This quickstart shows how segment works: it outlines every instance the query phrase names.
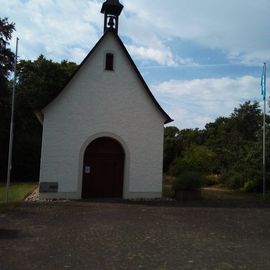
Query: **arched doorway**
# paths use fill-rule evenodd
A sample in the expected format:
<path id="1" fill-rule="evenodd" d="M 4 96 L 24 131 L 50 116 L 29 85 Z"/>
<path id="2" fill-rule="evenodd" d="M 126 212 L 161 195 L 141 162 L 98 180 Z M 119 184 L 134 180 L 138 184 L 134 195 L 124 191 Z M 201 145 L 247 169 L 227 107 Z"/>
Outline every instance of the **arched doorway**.
<path id="1" fill-rule="evenodd" d="M 82 196 L 84 198 L 121 197 L 123 196 L 123 189 L 124 167 L 125 154 L 123 149 L 121 145 L 117 140 L 107 137 L 102 137 L 97 139 L 90 143 L 86 149 L 84 154 L 83 173 Z"/>

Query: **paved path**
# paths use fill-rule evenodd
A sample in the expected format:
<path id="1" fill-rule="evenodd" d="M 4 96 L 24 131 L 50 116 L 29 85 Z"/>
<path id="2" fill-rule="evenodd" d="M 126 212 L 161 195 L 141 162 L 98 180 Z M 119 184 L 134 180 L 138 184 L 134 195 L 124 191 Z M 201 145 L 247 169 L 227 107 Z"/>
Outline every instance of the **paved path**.
<path id="1" fill-rule="evenodd" d="M 113 202 L 55 202 L 51 203 L 25 203 L 9 212 L 0 215 L 0 270 L 21 270 L 36 269 L 41 270 L 76 269 L 111 269 L 210 269 L 242 269 L 270 269 L 270 210 L 269 206 L 242 205 L 237 207 L 225 204 L 211 205 L 199 203 L 191 205 L 170 203 L 152 203 L 146 204 Z"/>

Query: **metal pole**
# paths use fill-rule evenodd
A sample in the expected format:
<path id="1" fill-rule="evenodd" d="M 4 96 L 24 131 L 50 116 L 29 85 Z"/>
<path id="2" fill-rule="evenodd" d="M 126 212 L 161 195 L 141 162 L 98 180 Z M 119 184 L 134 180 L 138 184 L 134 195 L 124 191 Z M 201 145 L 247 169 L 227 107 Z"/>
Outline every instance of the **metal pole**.
<path id="1" fill-rule="evenodd" d="M 9 196 L 10 177 L 12 166 L 12 157 L 13 139 L 13 135 L 14 117 L 14 112 L 15 98 L 16 80 L 16 70 L 17 64 L 18 46 L 18 36 L 16 39 L 16 53 L 14 63 L 14 72 L 13 87 L 12 94 L 11 113 L 10 132 L 9 140 L 9 144 L 8 163 L 7 174 L 6 193 L 6 202 L 8 202 Z"/>
<path id="2" fill-rule="evenodd" d="M 266 192 L 266 176 L 265 155 L 266 157 L 265 149 L 265 145 L 266 129 L 265 125 L 266 113 L 266 63 L 264 63 L 264 87 L 265 91 L 264 96 L 264 104 L 263 121 L 263 197 L 265 200 Z"/>

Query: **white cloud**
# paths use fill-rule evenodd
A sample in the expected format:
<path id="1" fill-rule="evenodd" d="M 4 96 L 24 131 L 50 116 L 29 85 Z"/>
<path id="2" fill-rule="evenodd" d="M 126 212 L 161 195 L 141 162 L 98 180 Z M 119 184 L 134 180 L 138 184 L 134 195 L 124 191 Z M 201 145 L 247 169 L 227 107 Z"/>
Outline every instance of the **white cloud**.
<path id="1" fill-rule="evenodd" d="M 151 1 L 139 0 L 135 1 L 123 0 L 127 10 L 133 14 L 125 19 L 124 33 L 132 38 L 136 42 L 140 41 L 154 48 L 164 45 L 165 41 L 172 37 L 176 37 L 181 39 L 198 43 L 208 48 L 219 49 L 225 52 L 229 58 L 234 62 L 246 64 L 260 64 L 265 61 L 270 60 L 270 31 L 268 26 L 270 22 L 270 0 L 264 0 L 251 1 L 241 0 L 233 0 L 223 1 L 203 0 L 205 1 L 195 0 L 190 1 L 178 0 L 163 1 L 161 0 Z"/>
<path id="2" fill-rule="evenodd" d="M 173 60 L 173 56 L 170 50 L 171 49 L 163 50 L 158 50 L 158 49 L 142 47 L 143 46 L 138 47 L 133 45 L 128 45 L 130 46 L 126 46 L 131 55 L 135 58 L 139 58 L 145 60 L 151 60 L 156 62 L 162 65 L 172 66 L 176 66 L 177 65 L 175 61 Z"/>
<path id="3" fill-rule="evenodd" d="M 79 48 L 71 48 L 69 53 L 70 57 L 69 56 L 69 61 L 77 62 L 81 62 L 87 54 L 88 52 L 86 50 Z"/>
<path id="4" fill-rule="evenodd" d="M 216 79 L 199 79 L 187 81 L 181 81 L 173 80 L 161 83 L 152 87 L 156 96 L 159 100 L 166 100 L 167 103 L 162 104 L 166 110 L 175 121 L 176 125 L 182 128 L 194 128 L 196 127 L 203 128 L 206 123 L 214 120 L 220 116 L 228 116 L 232 113 L 234 108 L 245 101 L 251 100 L 252 101 L 260 99 L 260 79 L 250 76 L 242 76 L 244 77 L 232 78 L 227 77 Z"/>
<path id="5" fill-rule="evenodd" d="M 47 57 L 57 60 L 69 59 L 80 63 L 88 51 L 92 48 L 99 38 L 99 34 L 97 28 L 98 24 L 101 31 L 103 19 L 99 14 L 101 4 L 97 1 L 79 1 L 67 0 L 63 1 L 51 0 L 29 0 L 23 2 L 19 0 L 11 0 L 1 3 L 0 17 L 8 16 L 10 21 L 15 21 L 17 33 L 14 34 L 14 40 L 16 35 L 20 38 L 19 49 L 19 54 L 21 58 L 32 59 L 36 58 L 38 55 L 43 54 Z M 15 42 L 10 43 L 13 47 Z M 76 54 L 78 58 L 73 58 Z M 75 50 L 78 53 L 74 54 Z"/>
<path id="6" fill-rule="evenodd" d="M 190 1 L 178 0 L 163 1 L 159 0 L 152 1 L 138 0 L 122 0 L 125 7 L 120 19 L 120 33 L 131 40 L 137 57 L 149 57 L 153 54 L 151 50 L 158 52 L 158 56 L 151 56 L 151 59 L 162 65 L 171 65 L 175 63 L 185 64 L 188 58 L 192 58 L 192 56 L 181 55 L 181 52 L 177 52 L 180 58 L 176 60 L 167 42 L 173 38 L 179 38 L 179 40 L 190 41 L 200 44 L 208 48 L 219 49 L 226 53 L 230 61 L 245 64 L 257 64 L 270 60 L 270 31 L 268 26 L 270 22 L 270 0 L 249 1 L 243 0 L 216 1 L 210 0 L 194 0 Z M 21 56 L 28 58 L 35 58 L 38 54 L 42 53 L 49 57 L 59 59 L 68 58 L 68 52 L 65 47 L 80 48 L 88 51 L 96 42 L 102 33 L 103 23 L 103 16 L 99 13 L 103 0 L 82 0 L 78 1 L 70 0 L 10 0 L 1 2 L 0 17 L 7 16 L 16 23 L 17 33 L 21 39 L 20 46 Z"/>
<path id="7" fill-rule="evenodd" d="M 193 62 L 194 61 L 190 58 L 183 58 L 179 57 L 175 58 L 172 53 L 170 49 L 171 48 L 156 49 L 149 47 L 138 46 L 130 45 L 126 45 L 127 48 L 130 54 L 136 59 L 140 59 L 143 63 L 148 61 L 149 60 L 154 61 L 162 66 L 175 67 L 182 65 L 196 66 L 197 64 Z"/>

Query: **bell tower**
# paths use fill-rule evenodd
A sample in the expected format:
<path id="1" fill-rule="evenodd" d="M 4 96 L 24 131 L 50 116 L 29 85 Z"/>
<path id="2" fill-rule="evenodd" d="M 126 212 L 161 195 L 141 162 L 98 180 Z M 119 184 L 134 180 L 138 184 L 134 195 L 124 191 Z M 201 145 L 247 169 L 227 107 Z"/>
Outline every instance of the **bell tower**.
<path id="1" fill-rule="evenodd" d="M 123 8 L 123 5 L 118 1 L 120 0 L 106 0 L 103 4 L 102 6 L 101 13 L 105 14 L 104 15 L 104 33 L 108 30 L 113 30 L 117 35 L 118 31 L 119 15 L 120 15 Z"/>

